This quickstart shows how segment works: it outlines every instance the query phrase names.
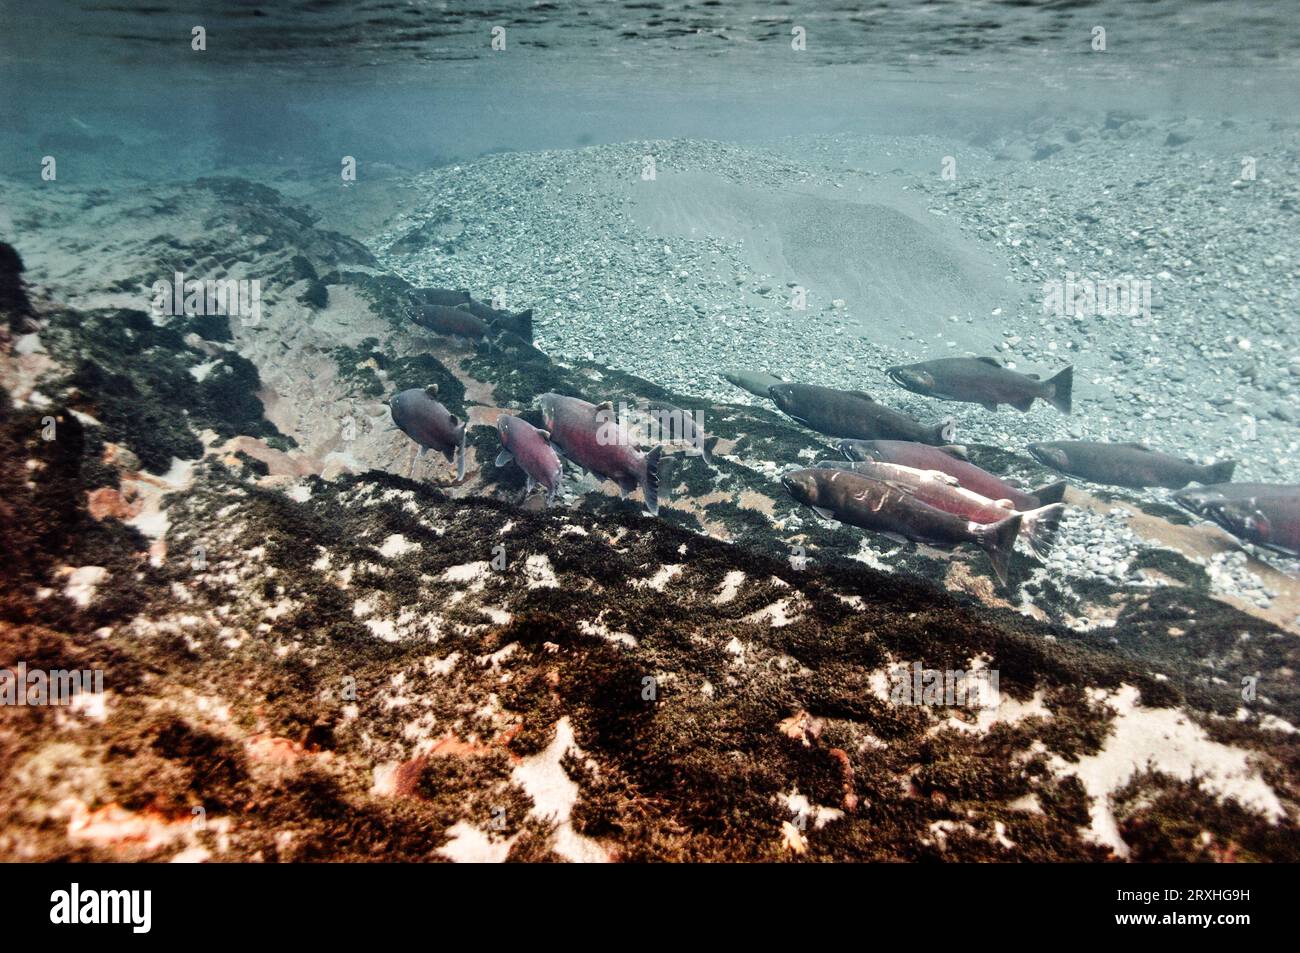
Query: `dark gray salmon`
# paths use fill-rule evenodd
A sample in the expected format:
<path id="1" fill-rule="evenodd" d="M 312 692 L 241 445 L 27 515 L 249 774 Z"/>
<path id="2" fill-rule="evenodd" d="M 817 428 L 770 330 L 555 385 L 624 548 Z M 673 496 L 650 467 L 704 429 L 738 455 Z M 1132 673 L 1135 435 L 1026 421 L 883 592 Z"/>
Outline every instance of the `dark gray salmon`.
<path id="1" fill-rule="evenodd" d="M 658 469 L 662 448 L 654 447 L 645 455 L 635 448 L 627 431 L 616 419 L 611 405 L 607 403 L 598 406 L 577 398 L 551 393 L 542 395 L 540 403 L 544 421 L 554 443 L 566 457 L 585 470 L 617 483 L 624 498 L 640 485 L 647 510 L 654 516 L 658 511 Z"/>
<path id="2" fill-rule="evenodd" d="M 1266 484 L 1221 484 L 1180 491 L 1173 498 L 1185 508 L 1214 522 L 1242 540 L 1292 556 L 1300 556 L 1300 485 Z"/>
<path id="3" fill-rule="evenodd" d="M 724 371 L 721 376 L 730 383 L 756 396 L 770 399 L 769 391 L 771 386 L 783 383 L 781 379 L 772 375 L 762 372 L 743 370 Z"/>
<path id="4" fill-rule="evenodd" d="M 956 425 L 950 416 L 936 424 L 926 425 L 905 414 L 878 403 L 865 393 L 804 384 L 782 383 L 771 386 L 769 393 L 779 408 L 793 419 L 815 431 L 831 436 L 863 440 L 894 439 L 913 441 L 934 445 L 951 444 Z"/>
<path id="5" fill-rule="evenodd" d="M 535 485 L 540 484 L 548 490 L 546 502 L 549 507 L 562 489 L 562 464 L 549 439 L 548 431 L 540 430 L 521 418 L 503 413 L 497 420 L 497 429 L 503 448 L 495 460 L 496 466 L 503 467 L 512 461 L 518 464 L 527 476 L 525 497 L 530 493 Z"/>
<path id="6" fill-rule="evenodd" d="M 429 448 L 441 452 L 449 462 L 457 459 L 457 481 L 464 479 L 465 464 L 466 424 L 436 399 L 437 387 L 432 385 L 424 389 L 409 389 L 398 393 L 389 402 L 390 412 L 396 425 L 421 447 L 421 454 Z"/>
<path id="7" fill-rule="evenodd" d="M 471 301 L 471 294 L 466 290 L 457 290 L 437 288 L 414 288 L 411 293 L 413 297 L 421 303 L 428 305 L 435 305 L 449 307 L 454 307 Z"/>
<path id="8" fill-rule="evenodd" d="M 533 329 L 532 325 L 533 311 L 529 309 L 516 313 L 496 309 L 488 305 L 471 298 L 464 306 L 476 317 L 483 321 L 493 329 L 509 331 L 529 342 L 533 341 Z"/>
<path id="9" fill-rule="evenodd" d="M 487 324 L 464 307 L 450 307 L 439 305 L 424 305 L 416 307 L 411 318 L 419 325 L 440 334 L 473 339 L 481 339 L 486 337 L 489 329 Z"/>
<path id="10" fill-rule="evenodd" d="M 695 413 L 663 401 L 647 400 L 642 403 L 642 408 L 659 440 L 674 445 L 688 445 L 698 450 L 705 463 L 712 465 L 712 452 L 718 441 L 718 437 L 707 435 L 697 421 Z"/>
<path id="11" fill-rule="evenodd" d="M 1041 463 L 1060 472 L 1097 483 L 1135 488 L 1152 487 L 1181 488 L 1192 482 L 1211 484 L 1229 481 L 1235 468 L 1235 461 L 1223 461 L 1206 467 L 1154 450 L 1137 443 L 1114 443 L 1079 441 L 1056 441 L 1029 444 L 1028 450 Z"/>
<path id="12" fill-rule="evenodd" d="M 836 447 L 849 460 L 892 463 L 924 470 L 936 470 L 954 477 L 960 486 L 993 500 L 1010 500 L 1017 510 L 1031 510 L 1043 505 L 1059 503 L 1063 500 L 1066 483 L 1058 482 L 1029 491 L 1017 489 L 991 473 L 957 456 L 963 448 L 949 447 L 935 447 L 915 442 L 891 440 L 843 440 Z"/>
<path id="13" fill-rule="evenodd" d="M 1022 521 L 1021 514 L 1013 513 L 998 522 L 981 524 L 944 511 L 924 502 L 908 489 L 895 483 L 877 480 L 847 470 L 814 468 L 793 471 L 782 476 L 782 483 L 794 498 L 830 518 L 869 530 L 941 547 L 951 547 L 964 543 L 974 543 L 984 549 L 1000 582 L 1007 585 L 1010 560 Z"/>
<path id="14" fill-rule="evenodd" d="M 962 358 L 941 359 L 888 368 L 887 373 L 894 382 L 915 393 L 942 399 L 980 404 L 990 410 L 996 410 L 999 404 L 1007 404 L 1022 412 L 1029 411 L 1035 398 L 1046 400 L 1063 413 L 1070 413 L 1072 402 L 1072 366 L 1068 366 L 1046 381 L 1034 375 L 1021 374 L 1004 367 L 992 358 Z"/>

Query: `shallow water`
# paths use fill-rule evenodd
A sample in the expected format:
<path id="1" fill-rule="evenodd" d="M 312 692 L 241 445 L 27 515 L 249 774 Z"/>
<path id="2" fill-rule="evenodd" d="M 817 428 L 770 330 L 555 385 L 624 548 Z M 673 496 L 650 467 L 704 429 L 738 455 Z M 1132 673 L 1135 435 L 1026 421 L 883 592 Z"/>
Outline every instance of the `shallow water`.
<path id="1" fill-rule="evenodd" d="M 5 851 L 41 859 L 534 859 L 1208 860 L 1296 858 L 1300 554 L 1252 546 L 1177 506 L 1172 489 L 1062 476 L 1030 444 L 1070 440 L 1144 444 L 1201 467 L 1236 461 L 1234 481 L 1294 485 L 1300 472 L 1299 25 L 1286 4 L 1186 2 L 725 3 L 103 2 L 0 3 L 0 240 L 23 260 L 2 257 L 0 525 L 32 565 L 0 575 L 4 660 L 111 652 L 107 695 L 61 722 L 30 724 L 30 751 L 0 738 Z M 722 376 L 738 369 L 870 397 L 931 427 L 950 419 L 962 454 L 1022 491 L 1068 480 L 1059 531 L 1041 553 L 1011 539 L 1007 580 L 974 541 L 864 530 L 846 512 L 803 506 L 780 477 L 838 455 L 839 431 Z M 539 411 L 545 391 L 610 401 L 644 424 L 646 400 L 688 409 L 711 448 L 667 446 L 651 517 L 649 469 L 614 484 L 571 459 L 558 505 L 547 508 L 514 459 L 496 465 L 502 413 L 562 432 Z M 1040 396 L 1023 412 L 905 390 L 890 366 L 976 356 L 1046 380 L 1074 368 L 1069 414 Z M 892 674 L 909 664 L 1003 677 L 995 705 L 900 701 Z M 253 282 L 258 313 L 159 312 L 153 288 L 177 275 Z M 388 398 L 428 386 L 465 437 L 415 442 L 394 426 Z M 414 289 L 464 289 L 503 312 L 480 329 L 461 311 L 428 317 Z M 1052 288 L 1122 284 L 1132 306 L 1053 307 Z M 343 813 L 274 774 L 290 763 L 314 779 L 338 771 Z M 186 827 L 191 802 L 212 804 L 219 832 Z M 254 792 L 287 814 L 227 811 Z M 339 842 L 340 818 L 364 815 L 355 843 Z M 1204 832 L 1174 824 L 1194 799 Z M 207 753 L 238 766 L 214 779 Z M 129 754 L 104 768 L 95 747 Z"/>

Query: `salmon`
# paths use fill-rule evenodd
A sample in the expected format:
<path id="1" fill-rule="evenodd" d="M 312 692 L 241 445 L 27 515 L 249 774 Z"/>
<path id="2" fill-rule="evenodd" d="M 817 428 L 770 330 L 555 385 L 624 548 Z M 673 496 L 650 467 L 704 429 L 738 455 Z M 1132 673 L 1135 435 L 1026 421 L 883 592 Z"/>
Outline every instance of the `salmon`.
<path id="1" fill-rule="evenodd" d="M 1070 414 L 1072 405 L 1072 366 L 1067 366 L 1048 380 L 1042 380 L 1036 375 L 1019 373 L 1003 366 L 995 359 L 986 357 L 976 358 L 946 358 L 889 368 L 886 372 L 894 382 L 915 393 L 942 399 L 980 404 L 990 410 L 996 410 L 1000 404 L 1007 404 L 1022 412 L 1029 411 L 1035 399 L 1046 400 L 1062 413 Z"/>
<path id="2" fill-rule="evenodd" d="M 658 471 L 662 447 L 655 447 L 645 454 L 634 447 L 626 428 L 616 420 L 612 405 L 608 402 L 598 406 L 577 398 L 547 392 L 541 398 L 541 411 L 552 441 L 566 457 L 584 470 L 618 483 L 623 498 L 640 486 L 646 508 L 653 516 L 658 514 Z"/>
<path id="3" fill-rule="evenodd" d="M 1062 502 L 1067 485 L 1063 482 L 1055 482 L 1030 491 L 1020 490 L 959 456 L 964 448 L 948 446 L 935 447 L 910 441 L 878 440 L 871 441 L 843 440 L 836 447 L 849 460 L 891 463 L 923 470 L 936 470 L 954 477 L 960 486 L 992 500 L 1008 499 L 1018 511 L 1032 510 L 1045 505 Z"/>
<path id="4" fill-rule="evenodd" d="M 973 543 L 986 551 L 998 580 L 1005 586 L 1008 582 L 1010 561 L 1022 522 L 1021 514 L 1013 513 L 994 523 L 982 524 L 942 510 L 921 500 L 909 488 L 842 469 L 811 468 L 792 471 L 782 476 L 782 483 L 794 498 L 826 517 L 873 531 L 941 547 L 952 547 L 965 543 Z"/>

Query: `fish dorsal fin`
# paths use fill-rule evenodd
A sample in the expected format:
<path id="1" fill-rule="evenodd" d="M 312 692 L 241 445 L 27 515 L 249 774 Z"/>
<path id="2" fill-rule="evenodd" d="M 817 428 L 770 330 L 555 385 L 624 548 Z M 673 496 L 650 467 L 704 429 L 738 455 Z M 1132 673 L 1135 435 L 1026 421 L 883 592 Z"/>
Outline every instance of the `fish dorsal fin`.
<path id="1" fill-rule="evenodd" d="M 471 310 L 469 302 L 462 302 L 455 305 L 454 308 L 456 310 L 460 310 L 470 312 Z"/>
<path id="2" fill-rule="evenodd" d="M 1032 373 L 1023 375 L 1029 378 L 1035 380 L 1041 380 L 1040 375 Z"/>
<path id="3" fill-rule="evenodd" d="M 457 415 L 453 413 L 451 414 L 449 419 L 450 425 L 454 428 L 459 426 L 460 421 Z"/>
<path id="4" fill-rule="evenodd" d="M 614 409 L 612 401 L 606 400 L 597 405 L 596 410 L 598 411 L 613 412 Z"/>
<path id="5" fill-rule="evenodd" d="M 1015 507 L 1013 501 L 1004 498 L 994 501 L 994 505 L 998 507 L 1012 511 L 1014 511 Z"/>
<path id="6" fill-rule="evenodd" d="M 431 397 L 436 397 L 438 394 L 438 384 L 428 384 L 425 389 L 426 394 Z"/>
<path id="7" fill-rule="evenodd" d="M 1117 445 L 1143 451 L 1148 452 L 1154 452 L 1150 447 L 1143 443 L 1137 442 L 1124 442 Z"/>
<path id="8" fill-rule="evenodd" d="M 868 394 L 862 391 L 851 391 L 847 392 L 852 395 L 868 401 L 873 401 L 873 398 Z"/>
<path id="9" fill-rule="evenodd" d="M 981 362 L 996 367 L 1002 367 L 1001 363 L 995 358 L 984 356 L 982 356 L 975 359 Z"/>
<path id="10" fill-rule="evenodd" d="M 551 439 L 551 435 L 549 431 L 544 429 L 538 429 L 537 433 L 544 439 L 548 441 Z"/>

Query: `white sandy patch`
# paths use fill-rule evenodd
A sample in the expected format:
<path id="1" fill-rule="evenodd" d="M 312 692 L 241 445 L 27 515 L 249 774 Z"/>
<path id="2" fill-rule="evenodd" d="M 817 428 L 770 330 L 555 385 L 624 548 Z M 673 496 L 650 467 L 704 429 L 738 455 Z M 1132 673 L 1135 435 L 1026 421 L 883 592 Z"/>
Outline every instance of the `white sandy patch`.
<path id="1" fill-rule="evenodd" d="M 67 706 L 69 711 L 80 714 L 84 717 L 93 721 L 102 722 L 106 721 L 107 711 L 108 691 L 101 692 L 79 692 L 73 695 Z"/>
<path id="2" fill-rule="evenodd" d="M 1036 793 L 1031 792 L 1008 803 L 1008 807 L 1015 810 L 1025 811 L 1031 813 L 1042 814 L 1043 812 Z"/>
<path id="3" fill-rule="evenodd" d="M 734 600 L 738 592 L 739 588 L 746 578 L 744 571 L 732 570 L 726 574 L 717 594 L 713 600 L 715 604 L 725 604 Z"/>
<path id="4" fill-rule="evenodd" d="M 525 572 L 528 578 L 528 589 L 545 588 L 558 588 L 559 582 L 554 572 L 549 559 L 545 554 L 534 554 L 527 557 L 525 564 Z"/>
<path id="5" fill-rule="evenodd" d="M 895 567 L 890 563 L 884 561 L 878 553 L 870 546 L 865 536 L 861 541 L 857 552 L 848 557 L 878 570 L 891 573 L 895 571 Z M 896 550 L 886 555 L 892 555 L 898 551 Z"/>
<path id="6" fill-rule="evenodd" d="M 518 643 L 512 642 L 493 653 L 478 657 L 479 664 L 485 667 L 498 667 L 500 663 L 506 660 L 516 652 L 518 648 Z"/>
<path id="7" fill-rule="evenodd" d="M 1264 713 L 1259 716 L 1259 727 L 1266 730 L 1271 730 L 1294 734 L 1300 730 L 1285 720 L 1272 714 Z M 1236 720 L 1244 722 L 1251 720 L 1252 714 L 1248 709 L 1239 708 L 1236 713 Z"/>
<path id="8" fill-rule="evenodd" d="M 109 575 L 104 567 L 92 566 L 78 567 L 70 572 L 64 588 L 64 595 L 81 608 L 86 608 L 94 598 L 97 587 Z"/>
<path id="9" fill-rule="evenodd" d="M 458 863 L 500 863 L 504 862 L 514 841 L 514 837 L 497 841 L 492 840 L 488 834 L 464 821 L 460 821 L 448 828 L 447 833 L 452 838 L 444 846 L 438 849 L 438 853 Z"/>
<path id="10" fill-rule="evenodd" d="M 829 823 L 843 818 L 845 813 L 841 810 L 811 803 L 807 797 L 799 792 L 796 787 L 788 794 L 779 792 L 776 799 L 792 814 L 799 818 L 804 819 L 805 823 L 811 822 L 812 829 L 819 830 Z"/>
<path id="11" fill-rule="evenodd" d="M 592 635 L 597 635 L 613 643 L 623 645 L 630 648 L 635 648 L 638 643 L 635 637 L 625 632 L 612 632 L 603 622 L 601 618 L 593 621 L 581 620 L 578 624 L 579 630 L 585 634 Z"/>
<path id="12" fill-rule="evenodd" d="M 797 620 L 801 614 L 797 610 L 792 612 L 789 606 L 795 597 L 781 599 L 746 617 L 744 621 L 754 623 L 761 623 L 767 620 L 771 627 L 783 627 Z"/>
<path id="13" fill-rule="evenodd" d="M 882 701 L 887 702 L 891 701 L 891 680 L 888 668 L 882 668 L 872 672 L 868 678 L 868 685 L 873 695 Z"/>
<path id="14" fill-rule="evenodd" d="M 1052 768 L 1063 775 L 1076 774 L 1091 798 L 1091 836 L 1099 843 L 1110 846 L 1120 857 L 1128 857 L 1129 849 L 1120 836 L 1110 801 L 1111 795 L 1139 772 L 1148 767 L 1182 780 L 1198 779 L 1203 787 L 1221 797 L 1230 797 L 1275 822 L 1286 815 L 1278 797 L 1249 762 L 1248 752 L 1212 741 L 1201 727 L 1176 709 L 1151 709 L 1138 706 L 1139 690 L 1124 684 L 1115 693 L 1106 695 L 1105 702 L 1117 712 L 1112 733 L 1101 751 L 1072 764 L 1057 756 L 1052 759 Z"/>
<path id="15" fill-rule="evenodd" d="M 196 463 L 173 458 L 171 466 L 166 474 L 161 477 L 142 475 L 140 479 L 130 481 L 142 505 L 139 514 L 126 522 L 140 531 L 143 535 L 156 542 L 161 541 L 169 528 L 169 521 L 162 503 L 164 495 L 188 489 L 191 485 Z M 161 548 L 151 547 L 150 564 L 161 567 L 165 553 Z"/>
<path id="16" fill-rule="evenodd" d="M 304 503 L 310 500 L 312 496 L 311 488 L 306 483 L 296 483 L 288 488 L 285 492 L 288 497 L 297 502 Z"/>
<path id="17" fill-rule="evenodd" d="M 985 733 L 994 725 L 1000 723 L 1013 724 L 1029 717 L 1051 718 L 1051 712 L 1043 703 L 1045 693 L 1040 690 L 1028 702 L 1021 702 L 1004 692 L 999 692 L 999 704 L 975 708 L 976 720 L 972 722 L 955 717 L 950 717 L 928 730 L 931 735 L 945 727 L 972 733 Z"/>
<path id="18" fill-rule="evenodd" d="M 221 362 L 221 358 L 216 358 L 210 361 L 189 367 L 189 372 L 197 382 L 203 382 L 210 374 L 213 369 Z"/>
<path id="19" fill-rule="evenodd" d="M 640 579 L 632 580 L 631 584 L 637 588 L 649 588 L 661 592 L 672 579 L 681 573 L 683 567 L 679 564 L 664 564 L 654 575 L 646 579 Z"/>
<path id="20" fill-rule="evenodd" d="M 372 773 L 372 786 L 369 793 L 374 796 L 381 797 L 390 797 L 396 794 L 396 782 L 399 766 L 398 762 L 394 761 L 376 765 Z"/>
<path id="21" fill-rule="evenodd" d="M 379 549 L 380 554 L 386 558 L 394 558 L 399 557 L 409 552 L 420 549 L 418 544 L 408 541 L 402 534 L 392 534 L 387 537 Z"/>
<path id="22" fill-rule="evenodd" d="M 512 779 L 525 790 L 535 805 L 530 813 L 541 819 L 551 818 L 557 825 L 553 846 L 556 853 L 573 862 L 607 862 L 609 857 L 599 843 L 576 832 L 571 825 L 571 814 L 579 793 L 578 785 L 570 779 L 561 764 L 562 758 L 571 751 L 580 758 L 582 753 L 576 746 L 569 718 L 565 716 L 556 723 L 555 738 L 545 750 L 526 758 L 512 770 Z"/>
<path id="23" fill-rule="evenodd" d="M 373 635 L 387 642 L 395 642 L 399 641 L 400 637 L 395 624 L 392 620 L 386 619 L 368 619 L 365 623 L 371 631 Z"/>
<path id="24" fill-rule="evenodd" d="M 444 581 L 459 583 L 470 583 L 469 591 L 474 592 L 480 591 L 484 588 L 485 582 L 491 569 L 490 565 L 486 560 L 452 566 L 444 571 L 441 577 Z"/>

